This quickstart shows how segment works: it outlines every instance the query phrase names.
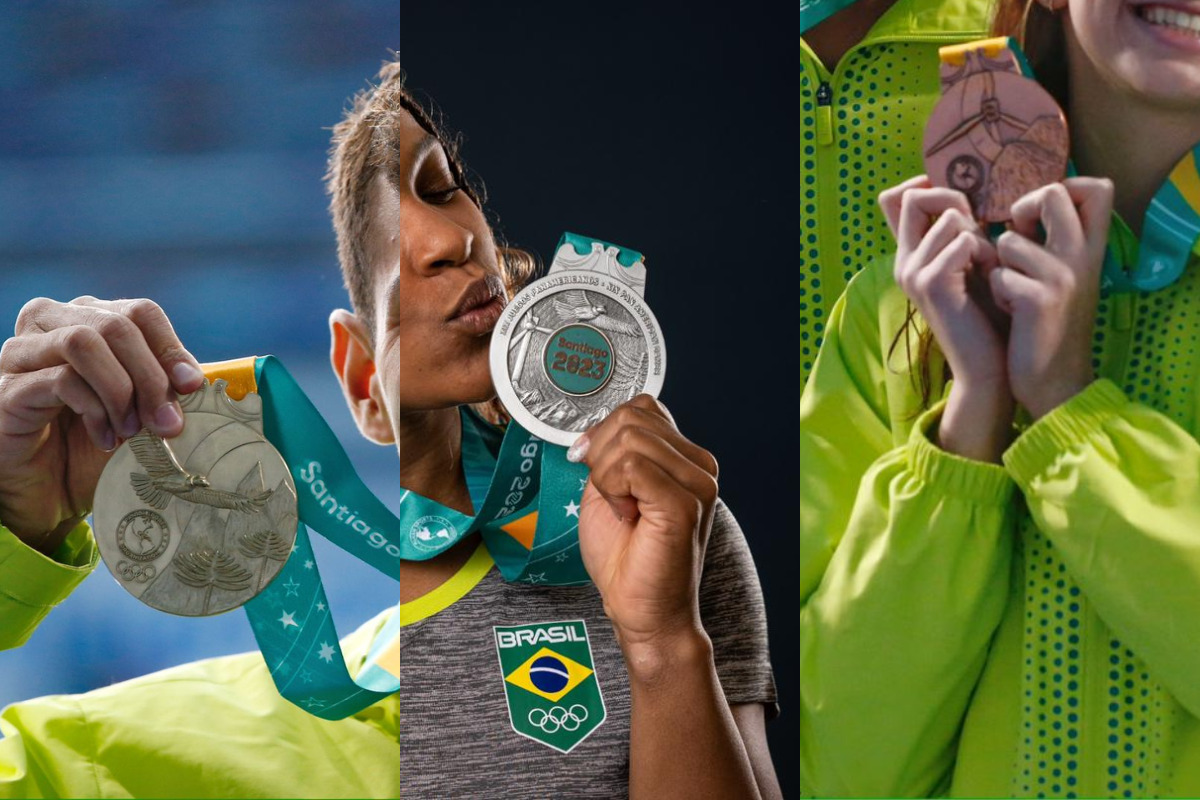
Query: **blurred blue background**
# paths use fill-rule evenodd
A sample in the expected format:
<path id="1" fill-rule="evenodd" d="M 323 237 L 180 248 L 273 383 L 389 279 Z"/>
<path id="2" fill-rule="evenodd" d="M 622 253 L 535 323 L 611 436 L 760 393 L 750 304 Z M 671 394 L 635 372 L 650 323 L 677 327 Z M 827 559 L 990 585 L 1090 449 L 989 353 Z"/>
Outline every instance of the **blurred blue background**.
<path id="1" fill-rule="evenodd" d="M 203 362 L 269 352 L 281 357 L 334 428 L 367 482 L 386 501 L 395 501 L 395 451 L 370 445 L 357 434 L 328 366 L 327 313 L 345 304 L 322 182 L 329 131 L 349 99 L 399 46 L 399 0 L 165 2 L 44 0 L 7 2 L 0 17 L 0 324 L 7 334 L 26 300 L 40 295 L 63 301 L 88 293 L 103 298 L 149 296 L 164 308 L 185 345 Z M 102 565 L 19 650 L 0 653 L 0 705 L 47 693 L 78 692 L 197 658 L 255 649 L 248 623 L 240 610 L 207 619 L 183 619 L 151 610 L 124 592 Z M 396 584 L 313 536 L 339 632 L 344 635 L 397 599 Z"/>

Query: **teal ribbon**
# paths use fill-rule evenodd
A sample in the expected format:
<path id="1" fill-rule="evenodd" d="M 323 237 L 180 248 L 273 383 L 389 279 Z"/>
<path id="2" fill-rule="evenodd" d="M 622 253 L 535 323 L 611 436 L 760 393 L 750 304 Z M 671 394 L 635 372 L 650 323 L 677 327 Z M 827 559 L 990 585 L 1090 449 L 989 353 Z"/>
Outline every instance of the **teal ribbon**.
<path id="1" fill-rule="evenodd" d="M 565 448 L 547 445 L 512 423 L 504 434 L 464 407 L 461 412 L 464 472 L 478 515 L 470 516 L 405 490 L 396 513 L 392 512 L 365 486 L 336 437 L 300 387 L 278 360 L 270 356 L 257 359 L 255 369 L 266 437 L 280 451 L 296 483 L 300 521 L 293 552 L 267 589 L 244 606 L 255 636 L 277 688 L 285 698 L 321 718 L 341 719 L 377 702 L 399 689 L 396 677 L 381 669 L 367 669 L 355 679 L 349 674 L 305 525 L 385 575 L 398 579 L 400 560 L 433 558 L 475 531 L 481 531 L 486 545 L 506 580 L 553 585 L 579 585 L 589 581 L 580 557 L 578 542 L 578 509 L 588 468 L 565 461 Z M 523 547 L 503 526 L 528 517 L 535 509 L 538 514 L 532 549 Z"/>
<path id="2" fill-rule="evenodd" d="M 855 0 L 800 0 L 799 6 L 800 22 L 800 34 L 803 35 L 807 31 L 838 11 L 851 5 Z"/>
<path id="3" fill-rule="evenodd" d="M 1179 281 L 1194 253 L 1200 252 L 1200 160 L 1200 142 L 1183 159 L 1153 197 L 1144 217 L 1141 238 L 1132 248 L 1120 244 L 1124 232 L 1118 230 L 1110 239 L 1102 271 L 1102 291 L 1119 293 L 1156 291 Z"/>

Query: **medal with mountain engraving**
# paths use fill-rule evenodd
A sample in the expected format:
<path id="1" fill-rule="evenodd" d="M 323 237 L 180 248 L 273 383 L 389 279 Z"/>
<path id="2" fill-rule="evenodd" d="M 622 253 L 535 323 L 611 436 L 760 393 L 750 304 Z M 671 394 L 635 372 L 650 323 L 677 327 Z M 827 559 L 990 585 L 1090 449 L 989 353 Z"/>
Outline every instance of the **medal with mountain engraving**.
<path id="1" fill-rule="evenodd" d="M 209 616 L 239 607 L 257 595 L 272 581 L 292 552 L 298 522 L 295 485 L 284 460 L 262 434 L 261 398 L 252 392 L 238 402 L 226 395 L 226 381 L 219 380 L 179 399 L 184 412 L 184 431 L 169 441 L 144 430 L 122 444 L 103 471 L 96 490 L 93 526 L 101 555 L 118 582 L 142 602 L 169 613 L 186 616 Z"/>

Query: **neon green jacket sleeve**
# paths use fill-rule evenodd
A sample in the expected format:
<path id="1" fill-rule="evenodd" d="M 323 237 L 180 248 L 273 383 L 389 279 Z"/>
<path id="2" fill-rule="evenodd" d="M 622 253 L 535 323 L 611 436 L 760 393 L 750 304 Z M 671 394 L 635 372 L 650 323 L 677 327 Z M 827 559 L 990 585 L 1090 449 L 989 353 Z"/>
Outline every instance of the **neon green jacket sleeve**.
<path id="1" fill-rule="evenodd" d="M 1200 447 L 1195 438 L 1163 414 L 1131 400 L 1112 382 L 1103 378 L 1031 426 L 1007 451 L 1004 461 L 1022 491 L 1035 522 L 1059 551 L 1062 559 L 1105 623 L 1139 654 L 1161 682 L 1194 717 L 1200 712 L 1200 597 Z"/>
<path id="2" fill-rule="evenodd" d="M 37 626 L 53 607 L 65 599 L 95 567 L 98 561 L 98 552 L 87 524 L 82 522 L 68 536 L 61 547 L 49 558 L 27 546 L 8 530 L 0 525 L 0 650 L 13 648 L 24 644 Z"/>
<path id="3" fill-rule="evenodd" d="M 823 347 L 801 401 L 801 781 L 804 792 L 822 796 L 923 796 L 947 790 L 960 726 L 1007 599 L 1013 546 L 1012 481 L 1002 467 L 965 460 L 940 451 L 930 440 L 943 408 L 940 402 L 914 422 L 903 402 L 892 408 L 893 397 L 911 399 L 912 391 L 888 391 L 889 383 L 909 380 L 904 371 L 880 361 L 904 318 L 904 300 L 872 267 L 857 275 L 833 311 Z M 882 303 L 871 281 L 885 283 L 887 295 Z"/>

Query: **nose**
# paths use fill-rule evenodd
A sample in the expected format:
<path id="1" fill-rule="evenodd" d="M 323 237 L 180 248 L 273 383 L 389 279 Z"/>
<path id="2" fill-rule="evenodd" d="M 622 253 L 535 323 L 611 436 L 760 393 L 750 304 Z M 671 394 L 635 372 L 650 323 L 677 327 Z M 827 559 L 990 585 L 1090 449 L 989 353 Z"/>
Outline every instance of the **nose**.
<path id="1" fill-rule="evenodd" d="M 408 246 L 411 263 L 420 271 L 426 273 L 433 272 L 449 267 L 461 266 L 470 260 L 474 245 L 474 234 L 438 207 L 414 202 L 401 217 L 401 223 Z"/>

